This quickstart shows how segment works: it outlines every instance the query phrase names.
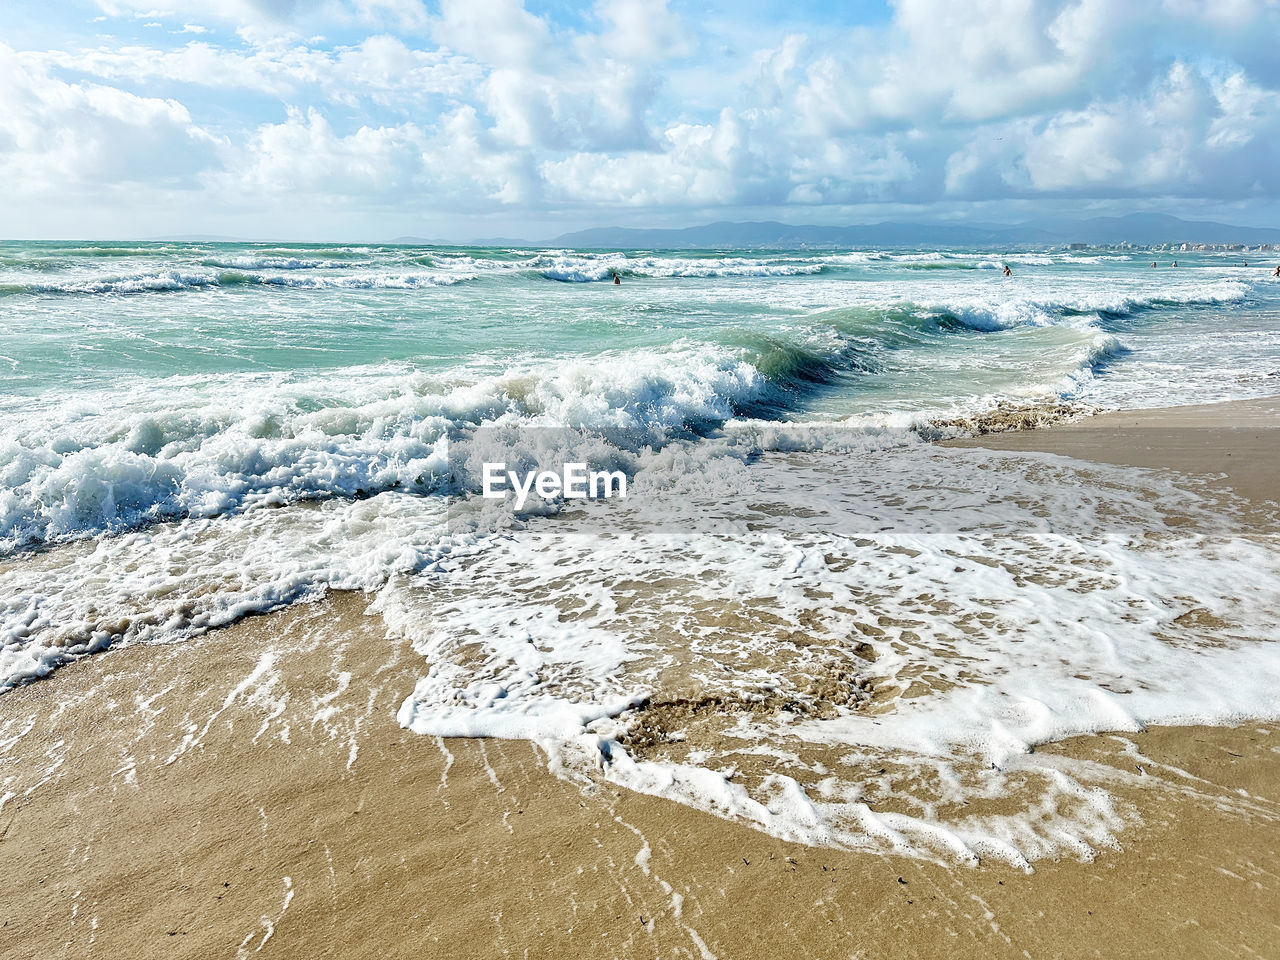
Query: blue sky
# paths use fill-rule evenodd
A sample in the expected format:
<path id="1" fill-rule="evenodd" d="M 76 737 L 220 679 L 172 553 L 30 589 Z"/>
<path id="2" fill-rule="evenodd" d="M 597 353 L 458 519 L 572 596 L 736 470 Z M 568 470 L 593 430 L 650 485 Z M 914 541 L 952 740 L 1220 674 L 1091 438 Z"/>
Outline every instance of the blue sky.
<path id="1" fill-rule="evenodd" d="M 591 224 L 682 225 L 714 219 L 780 219 L 795 223 L 847 223 L 894 219 L 1004 221 L 1150 210 L 1261 225 L 1280 223 L 1280 0 L 912 0 L 818 3 L 508 0 L 9 0 L 0 11 L 0 166 L 9 194 L 0 222 L 3 237 L 128 236 L 205 233 L 255 237 L 383 239 L 405 234 L 454 239 L 500 235 L 538 239 Z"/>

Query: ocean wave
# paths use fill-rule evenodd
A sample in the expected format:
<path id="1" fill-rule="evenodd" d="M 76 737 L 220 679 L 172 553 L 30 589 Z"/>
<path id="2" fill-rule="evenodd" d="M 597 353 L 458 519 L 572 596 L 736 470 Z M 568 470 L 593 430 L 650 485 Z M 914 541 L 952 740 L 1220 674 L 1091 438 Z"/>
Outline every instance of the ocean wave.
<path id="1" fill-rule="evenodd" d="M 512 340 L 503 362 L 469 368 L 460 353 L 457 368 L 433 377 L 374 364 L 327 377 L 306 373 L 259 380 L 247 375 L 217 374 L 190 390 L 178 381 L 126 381 L 66 404 L 46 393 L 44 408 L 13 406 L 0 443 L 0 540 L 7 549 L 138 528 L 158 521 L 232 514 L 263 499 L 281 502 L 367 496 L 388 489 L 427 494 L 456 491 L 442 443 L 483 425 L 573 428 L 626 451 L 709 435 L 736 419 L 776 420 L 796 415 L 829 398 L 860 405 L 860 387 L 898 383 L 922 370 L 957 394 L 971 392 L 965 365 L 996 357 L 981 393 L 1019 395 L 1033 388 L 1048 395 L 1079 396 L 1097 371 L 1123 352 L 1108 318 L 1174 306 L 1241 301 L 1253 288 L 1241 280 L 1202 281 L 1190 272 L 1105 285 L 1073 276 L 1020 283 L 991 278 L 898 279 L 850 284 L 837 277 L 800 284 L 724 285 L 732 310 L 703 325 L 712 285 L 695 285 L 695 300 L 625 297 L 632 310 L 648 304 L 665 320 L 687 306 L 702 338 L 649 348 L 624 348 L 602 340 L 599 353 L 541 357 Z M 769 271 L 821 271 L 829 258 L 697 257 L 543 254 L 480 270 L 465 269 L 475 258 L 450 259 L 448 269 L 322 272 L 313 269 L 172 271 L 0 288 L 73 294 L 127 294 L 227 287 L 281 287 L 305 290 L 417 289 L 464 283 L 502 270 L 525 274 L 525 290 L 539 288 L 546 303 L 538 323 L 560 323 L 564 298 L 526 274 L 565 268 L 602 280 L 617 264 L 663 276 L 769 275 Z M 1038 327 L 1070 329 L 992 337 L 996 352 L 988 356 L 971 334 Z M 248 253 L 259 264 L 277 256 L 273 250 Z M 850 304 L 813 313 L 809 302 Z M 926 408 L 933 398 L 916 395 L 909 401 Z M 506 319 L 501 302 L 489 318 Z"/>
<path id="2" fill-rule="evenodd" d="M 27 294 L 61 294 L 74 295 L 131 294 L 173 291 L 213 287 L 222 284 L 222 276 L 211 273 L 183 273 L 174 271 L 125 277 L 61 281 L 52 283 L 0 283 L 0 294 L 14 295 Z"/>
<path id="3" fill-rule="evenodd" d="M 122 246 L 118 245 L 54 247 L 58 255 L 80 258 L 127 258 L 170 255 L 183 252 L 183 244 L 161 244 L 133 245 Z"/>
<path id="4" fill-rule="evenodd" d="M 1117 337 L 1111 334 L 1099 334 L 1091 339 L 1074 357 L 1075 368 L 1066 374 L 1061 381 L 1053 385 L 1056 394 L 1066 400 L 1076 400 L 1083 396 L 1095 377 L 1108 365 L 1126 356 L 1130 351 Z"/>
<path id="5" fill-rule="evenodd" d="M 206 266 L 243 270 L 261 270 L 265 269 L 282 270 L 299 270 L 325 268 L 344 267 L 345 263 L 324 259 L 304 259 L 288 256 L 235 256 L 219 258 L 208 258 L 204 260 Z"/>
<path id="6" fill-rule="evenodd" d="M 807 336 L 731 331 L 715 343 L 680 341 L 666 349 L 637 349 L 561 359 L 553 366 L 524 363 L 497 373 L 478 374 L 465 368 L 431 376 L 403 369 L 369 368 L 317 379 L 255 378 L 178 386 L 161 382 L 13 417 L 0 448 L 0 545 L 9 549 L 134 529 L 159 521 L 229 515 L 256 504 L 362 497 L 393 490 L 421 495 L 476 491 L 480 470 L 463 470 L 449 459 L 450 444 L 464 441 L 482 427 L 506 431 L 518 446 L 524 431 L 566 428 L 614 467 L 630 470 L 638 451 L 709 436 L 735 419 L 778 420 L 817 392 L 878 372 L 882 361 L 874 339 L 815 322 Z M 1075 360 L 1064 357 L 1059 394 L 1074 393 L 1090 369 L 1123 350 L 1114 336 L 1098 334 Z M 892 428 L 901 437 L 924 420 L 862 424 L 875 433 Z"/>
<path id="7" fill-rule="evenodd" d="M 843 253 L 824 255 L 812 259 L 816 262 L 837 266 L 857 266 L 887 259 L 887 254 L 874 251 L 851 251 Z"/>
<path id="8" fill-rule="evenodd" d="M 1250 289 L 1247 284 L 1235 281 L 1221 281 L 1141 292 L 1127 293 L 1088 291 L 1076 293 L 1065 291 L 1046 296 L 1003 291 L 999 297 L 984 293 L 936 300 L 923 299 L 885 304 L 942 326 L 955 325 L 977 331 L 992 332 L 1022 326 L 1046 326 L 1065 322 L 1096 323 L 1105 315 L 1121 317 L 1164 307 L 1203 305 L 1241 302 L 1248 297 Z"/>
<path id="9" fill-rule="evenodd" d="M 960 296 L 955 318 L 978 329 L 997 329 L 1028 320 L 1032 313 L 1052 317 L 1058 305 L 1067 310 L 1125 314 L 1150 307 L 1235 301 L 1245 297 L 1250 287 L 1244 280 L 1178 281 L 1155 293 L 1151 284 L 1127 282 L 1110 289 L 1072 294 L 1073 272 L 1052 283 L 1061 290 L 1041 294 L 1025 286 L 995 293 L 981 281 L 945 278 L 951 271 L 997 271 L 1005 264 L 1094 265 L 1099 258 L 1016 253 L 1001 258 L 946 252 L 888 253 L 858 252 L 806 257 L 748 257 L 637 256 L 620 253 L 580 254 L 541 253 L 531 256 L 493 258 L 463 254 L 438 254 L 357 261 L 331 259 L 328 252 L 312 257 L 269 253 L 204 257 L 191 267 L 102 276 L 31 277 L 31 269 L 12 267 L 0 280 L 0 295 L 120 295 L 253 285 L 321 289 L 416 289 L 452 285 L 484 277 L 519 283 L 531 275 L 563 283 L 605 282 L 615 273 L 624 278 L 688 279 L 805 277 L 881 262 L 895 268 L 929 270 L 937 281 L 911 281 L 894 274 L 858 293 L 874 293 L 887 287 L 948 287 L 968 291 Z M 1023 319 L 995 314 L 1017 308 L 981 306 L 983 301 L 1027 303 Z M 922 308 L 947 310 L 946 303 L 923 301 Z M 1025 279 L 1045 282 L 1043 273 Z"/>
<path id="10" fill-rule="evenodd" d="M 588 359 L 564 359 L 550 372 L 524 366 L 478 379 L 458 374 L 444 381 L 408 371 L 363 370 L 324 381 L 203 384 L 186 389 L 158 384 L 69 404 L 56 413 L 45 410 L 12 417 L 0 449 L 0 544 L 11 548 L 137 528 L 162 520 L 231 514 L 252 503 L 367 496 L 388 489 L 428 495 L 455 489 L 448 459 L 448 439 L 486 425 L 508 428 L 570 427 L 628 448 L 706 432 L 760 401 L 774 387 L 738 350 L 687 345 L 670 351 L 636 351 Z"/>
<path id="11" fill-rule="evenodd" d="M 524 262 L 520 267 L 539 271 L 544 278 L 565 282 L 595 282 L 608 279 L 614 272 L 623 277 L 668 278 L 767 277 L 787 277 L 821 273 L 825 265 L 812 262 L 778 262 L 749 258 L 690 258 L 686 259 L 662 257 L 632 258 L 621 256 L 605 256 L 599 258 L 538 256 Z"/>
<path id="12" fill-rule="evenodd" d="M 482 426 L 572 428 L 628 451 L 706 435 L 736 418 L 776 420 L 801 407 L 810 396 L 878 374 L 893 351 L 931 349 L 920 337 L 947 337 L 955 331 L 999 332 L 1016 328 L 1079 328 L 1083 346 L 1075 351 L 1070 334 L 1045 341 L 1032 382 L 1010 383 L 1009 390 L 1078 397 L 1098 369 L 1124 352 L 1121 342 L 1099 326 L 1103 312 L 1131 312 L 1171 303 L 1208 303 L 1245 297 L 1248 285 L 1227 281 L 1162 291 L 1161 296 L 1083 292 L 1039 298 L 1010 293 L 1012 286 L 997 282 L 992 293 L 934 301 L 896 301 L 810 315 L 788 332 L 723 329 L 709 342 L 682 340 L 671 346 L 559 358 L 551 364 L 516 363 L 499 373 L 460 369 L 431 377 L 405 370 L 361 369 L 323 381 L 214 382 L 212 394 L 159 383 L 142 386 L 144 396 L 105 394 L 93 401 L 103 412 L 86 416 L 83 402 L 56 416 L 46 411 L 12 419 L 0 456 L 0 540 L 10 548 L 133 528 L 161 520 L 230 514 L 264 498 L 281 501 L 365 496 L 390 489 L 422 494 L 458 491 L 447 460 L 448 439 Z M 369 288 L 462 282 L 467 274 L 345 275 L 223 273 L 215 282 L 312 287 Z M 191 279 L 172 274 L 157 280 L 178 286 Z"/>
<path id="13" fill-rule="evenodd" d="M 261 275 L 252 277 L 253 282 L 265 285 L 290 287 L 304 289 L 404 289 L 408 290 L 453 285 L 476 279 L 477 275 L 473 273 L 410 273 L 406 274 L 382 274 L 351 276 L 283 276 Z"/>
<path id="14" fill-rule="evenodd" d="M 1006 264 L 1030 266 L 1078 265 L 1094 265 L 1106 262 L 1127 262 L 1134 258 L 1128 255 L 1109 255 L 1062 252 L 1011 252 L 998 254 L 988 251 L 917 251 L 896 253 L 883 251 L 852 252 L 814 257 L 814 261 L 836 266 L 856 266 L 882 264 L 890 264 L 906 268 L 933 269 L 943 268 L 988 270 L 1001 268 Z"/>
<path id="15" fill-rule="evenodd" d="M 221 287 L 243 287 L 255 285 L 323 290 L 358 289 L 420 289 L 453 285 L 475 279 L 478 274 L 457 272 L 342 275 L 338 276 L 257 273 L 244 270 L 224 270 L 219 272 L 184 273 L 175 271 L 134 276 L 65 281 L 50 283 L 0 283 L 0 296 L 35 295 L 126 295 L 173 292 Z"/>

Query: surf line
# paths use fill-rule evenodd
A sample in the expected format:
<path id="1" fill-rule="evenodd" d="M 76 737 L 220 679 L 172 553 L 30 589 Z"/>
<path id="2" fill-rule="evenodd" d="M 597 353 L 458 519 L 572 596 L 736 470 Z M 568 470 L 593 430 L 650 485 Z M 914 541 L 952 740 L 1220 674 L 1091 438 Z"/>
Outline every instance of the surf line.
<path id="1" fill-rule="evenodd" d="M 621 471 L 589 471 L 585 462 L 564 463 L 560 472 L 552 470 L 528 471 L 522 476 L 513 470 L 507 470 L 506 462 L 485 462 L 483 466 L 483 497 L 487 499 L 504 499 L 508 490 L 514 493 L 516 510 L 522 509 L 531 493 L 536 493 L 543 501 L 561 497 L 571 499 L 627 497 L 627 476 Z"/>

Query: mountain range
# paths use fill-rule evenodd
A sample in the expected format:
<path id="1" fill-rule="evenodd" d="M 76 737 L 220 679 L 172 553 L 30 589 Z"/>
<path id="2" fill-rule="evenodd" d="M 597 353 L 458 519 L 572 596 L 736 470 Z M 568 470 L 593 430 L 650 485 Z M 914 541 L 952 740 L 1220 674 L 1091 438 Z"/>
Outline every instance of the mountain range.
<path id="1" fill-rule="evenodd" d="M 964 247 L 992 248 L 1035 246 L 1055 246 L 1067 244 L 1106 245 L 1129 243 L 1138 246 L 1186 243 L 1220 245 L 1280 244 L 1280 227 L 1247 227 L 1211 221 L 1193 221 L 1166 214 L 1141 213 L 1123 216 L 1029 221 L 1020 224 L 891 222 L 845 226 L 785 224 L 777 221 L 719 222 L 681 228 L 639 228 L 608 226 L 575 231 L 540 240 L 500 237 L 474 239 L 464 243 L 438 238 L 402 235 L 390 242 L 440 246 L 605 248 L 622 249 L 758 249 Z M 231 237 L 205 235 L 150 237 L 152 241 L 243 242 Z"/>
<path id="2" fill-rule="evenodd" d="M 1082 220 L 1042 220 L 1013 225 L 888 222 L 866 225 L 840 226 L 790 225 L 777 222 L 720 222 L 678 229 L 596 228 L 563 234 L 545 243 L 555 246 L 630 249 L 868 247 L 952 246 L 1052 245 L 1076 243 L 1099 245 L 1126 242 L 1141 246 L 1170 243 L 1239 244 L 1280 244 L 1280 228 L 1244 227 L 1209 221 L 1190 221 L 1166 214 L 1135 214 Z"/>

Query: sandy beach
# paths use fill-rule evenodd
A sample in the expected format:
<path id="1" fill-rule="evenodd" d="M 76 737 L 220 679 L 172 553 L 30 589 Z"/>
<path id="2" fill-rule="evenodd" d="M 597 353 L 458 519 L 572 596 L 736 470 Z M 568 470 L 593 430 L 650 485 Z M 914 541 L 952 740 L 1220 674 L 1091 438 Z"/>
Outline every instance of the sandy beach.
<path id="1" fill-rule="evenodd" d="M 475 0 L 97 0 L 62 4 L 0 1 L 0 653 L 0 960 L 673 960 L 1280 959 L 1280 69 L 1280 0 L 797 3 Z"/>
<path id="2" fill-rule="evenodd" d="M 1214 478 L 1215 484 L 1259 503 L 1280 500 L 1280 396 L 1223 403 L 1106 413 L 1056 425 L 1050 430 L 1016 430 L 990 434 L 970 440 L 950 441 L 954 446 L 977 446 L 1010 451 L 1036 451 L 1125 466 L 1169 470 Z"/>
<path id="3" fill-rule="evenodd" d="M 423 659 L 387 633 L 361 593 L 337 593 L 171 645 L 128 647 L 85 659 L 0 697 L 0 956 L 8 957 L 762 957 L 1224 957 L 1272 955 L 1280 936 L 1280 726 L 1249 721 L 1232 728 L 1187 727 L 1078 738 L 1040 747 L 1109 791 L 1127 821 L 1118 845 L 1089 860 L 1067 857 L 1037 862 L 1032 873 L 993 863 L 970 867 L 800 845 L 658 798 L 554 776 L 541 749 L 526 741 L 440 739 L 415 735 L 399 727 L 394 714 L 423 671 Z M 1050 429 L 986 436 L 973 443 L 1205 475 L 1260 504 L 1278 495 L 1280 400 L 1104 415 Z"/>

